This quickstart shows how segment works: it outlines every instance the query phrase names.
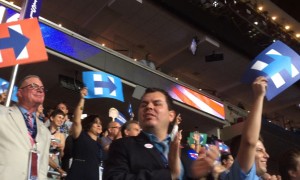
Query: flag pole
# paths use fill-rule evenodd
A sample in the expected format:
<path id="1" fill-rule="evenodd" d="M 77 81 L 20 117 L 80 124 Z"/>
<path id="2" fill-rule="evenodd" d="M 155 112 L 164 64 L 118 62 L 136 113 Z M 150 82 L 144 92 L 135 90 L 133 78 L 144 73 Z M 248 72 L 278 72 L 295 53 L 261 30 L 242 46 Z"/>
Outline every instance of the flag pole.
<path id="1" fill-rule="evenodd" d="M 18 70 L 19 64 L 16 64 L 13 69 L 13 70 L 10 81 L 8 90 L 7 97 L 5 104 L 6 107 L 9 107 L 10 105 L 12 95 L 13 89 L 15 82 Z"/>
<path id="2" fill-rule="evenodd" d="M 24 20 L 22 19 L 29 18 L 38 17 L 41 9 L 41 1 L 43 0 L 24 0 L 22 6 L 20 14 L 19 20 Z M 16 64 L 13 69 L 13 72 L 12 72 L 9 86 L 8 91 L 7 98 L 5 104 L 6 107 L 9 107 L 10 105 L 12 94 L 16 78 L 18 71 L 19 64 Z"/>
<path id="3" fill-rule="evenodd" d="M 9 107 L 12 94 L 13 88 L 14 82 L 15 84 L 16 74 L 18 70 L 18 65 L 16 65 L 13 70 L 10 82 L 7 94 L 5 105 L 7 107 Z M 5 8 L 1 15 L 2 16 L 1 18 L 1 22 L 0 22 L 1 24 L 5 22 L 6 20 L 5 16 L 6 12 L 6 8 Z"/>

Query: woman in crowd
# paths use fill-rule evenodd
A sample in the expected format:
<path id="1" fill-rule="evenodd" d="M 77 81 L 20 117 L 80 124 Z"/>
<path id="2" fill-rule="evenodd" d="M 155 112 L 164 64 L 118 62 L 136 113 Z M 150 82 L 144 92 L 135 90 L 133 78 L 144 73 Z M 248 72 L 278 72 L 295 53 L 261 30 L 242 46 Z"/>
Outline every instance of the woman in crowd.
<path id="1" fill-rule="evenodd" d="M 102 161 L 102 155 L 103 151 L 98 139 L 99 136 L 102 131 L 101 121 L 99 117 L 95 115 L 91 115 L 87 117 L 81 121 L 81 117 L 83 110 L 85 100 L 84 98 L 87 94 L 87 89 L 83 88 L 80 92 L 80 99 L 78 104 L 75 109 L 73 122 L 72 129 L 72 136 L 74 140 L 72 150 L 73 148 L 73 159 L 72 164 L 67 176 L 66 180 L 81 180 L 85 179 L 90 180 L 99 180 L 99 167 Z"/>
<path id="2" fill-rule="evenodd" d="M 224 179 L 227 173 L 229 172 L 232 165 L 234 161 L 234 159 L 232 155 L 233 154 L 227 153 L 225 153 L 221 155 L 221 159 L 219 160 L 221 160 L 222 170 L 221 169 L 222 173 L 220 173 L 220 179 Z"/>
<path id="3" fill-rule="evenodd" d="M 63 119 L 65 115 L 64 115 L 63 111 L 57 109 L 52 112 L 50 116 L 50 123 L 49 130 L 51 134 L 51 138 L 50 151 L 49 164 L 51 168 L 52 166 L 52 170 L 58 171 L 61 175 L 62 174 L 65 172 L 60 169 L 61 156 L 62 158 L 65 144 L 65 138 L 64 134 L 59 131 L 60 126 L 62 125 Z M 58 177 L 53 177 L 54 179 Z"/>
<path id="4" fill-rule="evenodd" d="M 40 104 L 38 107 L 36 114 L 37 118 L 42 122 L 44 123 L 45 117 L 44 112 L 43 114 L 44 109 L 43 104 Z"/>
<path id="5" fill-rule="evenodd" d="M 221 155 L 221 162 L 222 166 L 227 170 L 225 171 L 229 171 L 234 161 L 233 156 L 229 153 L 225 153 Z"/>

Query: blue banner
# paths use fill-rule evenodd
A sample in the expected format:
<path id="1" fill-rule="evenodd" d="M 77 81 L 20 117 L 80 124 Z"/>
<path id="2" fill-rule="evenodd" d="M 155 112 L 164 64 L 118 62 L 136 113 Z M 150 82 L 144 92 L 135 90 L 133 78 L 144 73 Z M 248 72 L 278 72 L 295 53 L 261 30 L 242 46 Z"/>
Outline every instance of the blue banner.
<path id="1" fill-rule="evenodd" d="M 82 77 L 83 75 L 83 81 L 85 85 L 88 89 L 88 94 L 86 97 L 87 99 L 98 98 L 112 98 L 124 102 L 123 91 L 121 79 L 117 77 L 107 73 L 99 71 L 98 72 L 90 71 L 86 71 L 88 72 L 83 72 Z"/>
<path id="2" fill-rule="evenodd" d="M 266 95 L 267 99 L 270 100 L 289 87 L 293 84 L 300 79 L 300 56 L 293 50 L 285 44 L 280 41 L 276 41 L 276 42 L 272 44 L 268 47 L 255 58 L 250 65 L 243 78 L 242 81 L 248 83 L 252 83 L 255 79 L 255 78 L 259 76 L 263 76 L 267 77 L 268 81 L 268 87 Z"/>
<path id="3" fill-rule="evenodd" d="M 23 3 L 20 15 L 20 19 L 33 18 L 35 17 L 38 18 L 40 13 L 41 9 L 42 0 L 25 0 Z"/>

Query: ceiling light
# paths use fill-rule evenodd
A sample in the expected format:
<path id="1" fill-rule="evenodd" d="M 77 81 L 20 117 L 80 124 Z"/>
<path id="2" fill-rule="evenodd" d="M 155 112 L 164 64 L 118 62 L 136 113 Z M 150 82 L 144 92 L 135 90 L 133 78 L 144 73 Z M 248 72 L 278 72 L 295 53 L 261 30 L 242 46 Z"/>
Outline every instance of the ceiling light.
<path id="1" fill-rule="evenodd" d="M 219 4 L 217 0 L 216 0 L 211 4 L 215 7 L 217 7 Z"/>
<path id="2" fill-rule="evenodd" d="M 288 26 L 287 24 L 285 27 L 286 30 L 289 30 L 290 28 L 289 24 Z"/>
<path id="3" fill-rule="evenodd" d="M 299 32 L 298 34 L 297 32 L 296 37 L 299 38 L 300 36 Z"/>
<path id="4" fill-rule="evenodd" d="M 263 9 L 263 6 L 259 6 L 258 9 L 260 11 L 264 10 Z"/>
<path id="5" fill-rule="evenodd" d="M 102 46 L 105 47 L 105 43 L 102 43 Z"/>
<path id="6" fill-rule="evenodd" d="M 256 25 L 258 25 L 258 22 L 256 21 L 253 23 Z"/>
<path id="7" fill-rule="evenodd" d="M 270 17 L 273 19 L 271 20 L 275 20 L 274 21 L 278 18 L 275 16 Z"/>
<path id="8" fill-rule="evenodd" d="M 59 27 L 62 27 L 62 24 L 58 24 Z"/>
<path id="9" fill-rule="evenodd" d="M 135 61 L 137 61 L 136 57 L 134 60 Z"/>

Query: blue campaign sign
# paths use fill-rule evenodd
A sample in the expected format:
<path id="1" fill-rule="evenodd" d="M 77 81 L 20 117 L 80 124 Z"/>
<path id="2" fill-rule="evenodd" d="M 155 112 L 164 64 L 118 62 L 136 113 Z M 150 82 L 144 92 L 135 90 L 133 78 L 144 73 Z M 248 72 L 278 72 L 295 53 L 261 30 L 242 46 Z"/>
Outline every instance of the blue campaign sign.
<path id="1" fill-rule="evenodd" d="M 87 99 L 96 98 L 111 98 L 119 100 L 123 102 L 124 102 L 123 91 L 121 79 L 117 77 L 107 73 L 99 71 L 98 72 L 90 71 L 86 71 L 88 72 L 83 72 L 82 77 L 83 75 L 83 81 L 85 85 L 88 89 L 88 94 L 86 97 Z"/>
<path id="2" fill-rule="evenodd" d="M 7 93 L 9 86 L 10 83 L 4 79 L 0 78 L 0 94 L 5 93 Z M 18 90 L 17 86 L 14 86 L 12 94 L 11 100 L 15 102 L 18 102 L 17 95 L 16 95 Z"/>
<path id="3" fill-rule="evenodd" d="M 281 41 L 276 41 L 268 47 L 255 58 L 250 65 L 243 78 L 242 81 L 248 83 L 252 83 L 257 76 L 263 76 L 267 77 L 268 81 L 268 89 L 266 95 L 267 99 L 270 100 L 286 89 L 300 79 L 300 56 L 293 50 Z"/>

